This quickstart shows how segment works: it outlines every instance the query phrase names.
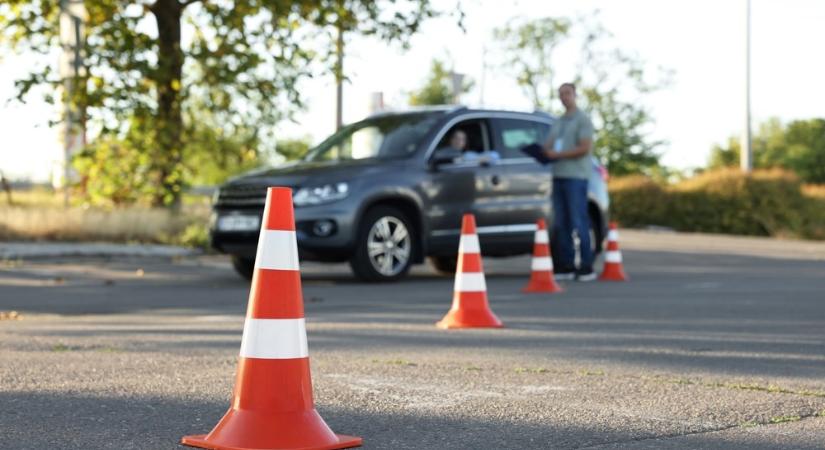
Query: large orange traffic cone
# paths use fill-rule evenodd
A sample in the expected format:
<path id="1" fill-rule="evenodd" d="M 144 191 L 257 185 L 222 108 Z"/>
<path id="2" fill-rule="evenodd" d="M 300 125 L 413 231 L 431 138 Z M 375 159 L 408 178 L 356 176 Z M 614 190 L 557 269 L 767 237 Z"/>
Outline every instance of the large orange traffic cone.
<path id="1" fill-rule="evenodd" d="M 604 268 L 599 280 L 604 281 L 626 281 L 630 278 L 624 273 L 622 262 L 622 257 L 618 243 L 619 236 L 616 223 L 612 221 L 609 225 L 607 251 L 606 249 Z"/>
<path id="2" fill-rule="evenodd" d="M 521 291 L 531 293 L 552 293 L 564 291 L 556 282 L 554 278 L 553 266 L 546 223 L 544 218 L 537 219 L 537 229 L 535 233 L 533 255 L 531 265 L 531 275 L 530 280 L 527 285 Z"/>
<path id="3" fill-rule="evenodd" d="M 503 326 L 501 322 L 489 308 L 479 242 L 476 230 L 475 219 L 472 214 L 465 214 L 463 217 L 452 307 L 441 321 L 436 324 L 440 328 L 499 328 Z"/>
<path id="4" fill-rule="evenodd" d="M 291 188 L 272 187 L 268 189 L 242 341 L 233 398 L 229 410 L 209 434 L 183 437 L 181 443 L 191 446 L 210 449 L 336 449 L 362 445 L 362 438 L 334 434 L 314 408 L 293 211 Z"/>

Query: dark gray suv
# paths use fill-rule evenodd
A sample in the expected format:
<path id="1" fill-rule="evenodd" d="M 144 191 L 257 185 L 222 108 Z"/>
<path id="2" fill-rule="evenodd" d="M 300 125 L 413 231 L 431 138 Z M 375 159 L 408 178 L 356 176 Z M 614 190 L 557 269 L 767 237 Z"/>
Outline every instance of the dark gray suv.
<path id="1" fill-rule="evenodd" d="M 550 197 L 552 170 L 519 152 L 525 144 L 544 141 L 554 121 L 548 114 L 472 109 L 461 107 L 434 107 L 417 110 L 381 113 L 341 129 L 308 153 L 303 160 L 287 165 L 250 172 L 227 182 L 216 193 L 211 231 L 212 247 L 231 256 L 237 272 L 251 278 L 265 194 L 268 186 L 292 187 L 298 244 L 302 259 L 333 262 L 349 261 L 356 276 L 369 281 L 390 281 L 403 277 L 414 263 L 421 263 L 428 256 L 439 271 L 454 272 L 462 214 L 470 211 L 475 215 L 484 256 L 506 256 L 529 253 L 532 249 L 536 218 L 551 216 Z M 589 196 L 594 249 L 600 252 L 607 222 L 608 200 L 606 185 L 607 172 L 594 159 Z M 456 129 L 467 135 L 467 150 L 463 153 L 448 146 L 448 140 Z"/>

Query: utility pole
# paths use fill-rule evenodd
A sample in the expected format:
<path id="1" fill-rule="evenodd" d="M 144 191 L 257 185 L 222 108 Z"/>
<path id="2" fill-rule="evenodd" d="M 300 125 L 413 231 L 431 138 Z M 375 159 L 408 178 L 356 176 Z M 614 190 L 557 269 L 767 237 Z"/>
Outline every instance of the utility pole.
<path id="1" fill-rule="evenodd" d="M 344 32 L 342 20 L 339 16 L 337 24 L 336 61 L 335 68 L 336 90 L 336 131 L 341 129 L 343 125 L 343 70 L 344 46 Z"/>
<path id="2" fill-rule="evenodd" d="M 484 106 L 485 83 L 486 79 L 487 65 L 486 56 L 487 50 L 486 45 L 482 45 L 482 56 L 481 54 L 482 62 L 481 73 L 479 91 L 479 106 Z"/>
<path id="3" fill-rule="evenodd" d="M 746 41 L 745 45 L 746 49 L 745 62 L 745 125 L 741 140 L 741 144 L 740 165 L 743 172 L 748 173 L 752 171 L 753 167 L 751 124 L 751 88 L 750 88 L 751 74 L 751 0 L 745 0 L 746 4 Z"/>
<path id="4" fill-rule="evenodd" d="M 60 32 L 61 52 L 59 69 L 63 85 L 63 137 L 64 151 L 62 157 L 62 173 L 53 175 L 53 186 L 62 188 L 64 193 L 64 206 L 69 206 L 69 188 L 74 176 L 71 166 L 72 157 L 85 143 L 85 111 L 74 102 L 74 97 L 77 89 L 82 89 L 80 78 L 83 74 L 83 59 L 82 49 L 85 38 L 83 25 L 86 19 L 86 11 L 82 0 L 60 0 Z"/>
<path id="5" fill-rule="evenodd" d="M 463 83 L 465 76 L 464 74 L 452 71 L 450 73 L 451 78 L 452 90 L 452 97 L 453 95 L 452 104 L 460 104 L 460 97 L 462 93 Z"/>

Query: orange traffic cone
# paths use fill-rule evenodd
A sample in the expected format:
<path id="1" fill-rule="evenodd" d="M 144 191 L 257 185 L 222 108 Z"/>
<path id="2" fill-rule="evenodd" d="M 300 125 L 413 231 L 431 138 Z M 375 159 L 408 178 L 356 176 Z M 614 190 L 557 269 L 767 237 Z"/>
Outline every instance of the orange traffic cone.
<path id="1" fill-rule="evenodd" d="M 316 411 L 313 400 L 293 210 L 291 188 L 272 187 L 268 189 L 242 341 L 233 398 L 229 410 L 209 434 L 182 437 L 181 443 L 190 446 L 211 449 L 338 449 L 362 445 L 362 438 L 334 434 Z"/>
<path id="2" fill-rule="evenodd" d="M 436 324 L 439 328 L 499 328 L 503 326 L 501 322 L 489 308 L 486 290 L 486 284 L 482 264 L 479 241 L 476 232 L 475 217 L 471 214 L 465 214 L 463 217 L 452 307 L 441 321 Z"/>
<path id="3" fill-rule="evenodd" d="M 630 278 L 625 274 L 622 264 L 622 257 L 618 243 L 618 232 L 616 222 L 611 222 L 609 226 L 607 250 L 605 254 L 605 261 L 603 271 L 599 279 L 602 281 L 626 281 Z"/>
<path id="4" fill-rule="evenodd" d="M 564 290 L 555 282 L 548 234 L 545 220 L 541 218 L 537 220 L 537 229 L 535 235 L 533 254 L 531 265 L 531 275 L 529 283 L 521 291 L 531 293 L 550 293 L 561 292 Z"/>

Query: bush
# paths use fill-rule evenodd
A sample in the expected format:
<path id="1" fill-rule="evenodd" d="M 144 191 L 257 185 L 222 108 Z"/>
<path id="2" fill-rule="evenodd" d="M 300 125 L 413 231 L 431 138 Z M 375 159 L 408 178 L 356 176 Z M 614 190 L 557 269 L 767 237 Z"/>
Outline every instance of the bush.
<path id="1" fill-rule="evenodd" d="M 611 210 L 614 217 L 625 226 L 635 227 L 653 225 L 669 227 L 681 231 L 784 237 L 825 238 L 825 201 L 812 195 L 806 195 L 798 178 L 792 173 L 779 170 L 764 170 L 746 174 L 734 169 L 724 169 L 705 173 L 673 185 L 662 185 L 650 179 L 638 176 L 614 179 L 609 186 L 612 204 Z M 816 190 L 809 187 L 806 192 Z"/>

